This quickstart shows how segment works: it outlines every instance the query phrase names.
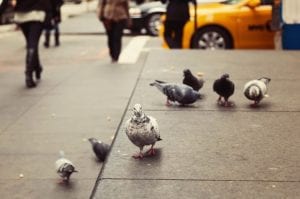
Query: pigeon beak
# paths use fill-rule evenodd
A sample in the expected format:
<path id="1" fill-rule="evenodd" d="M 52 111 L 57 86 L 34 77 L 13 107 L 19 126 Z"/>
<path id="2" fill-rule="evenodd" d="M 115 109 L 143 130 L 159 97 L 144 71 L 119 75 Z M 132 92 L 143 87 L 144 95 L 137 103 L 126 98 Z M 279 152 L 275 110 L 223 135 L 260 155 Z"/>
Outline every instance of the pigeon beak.
<path id="1" fill-rule="evenodd" d="M 141 113 L 139 112 L 137 112 L 135 113 L 136 117 L 141 117 Z"/>

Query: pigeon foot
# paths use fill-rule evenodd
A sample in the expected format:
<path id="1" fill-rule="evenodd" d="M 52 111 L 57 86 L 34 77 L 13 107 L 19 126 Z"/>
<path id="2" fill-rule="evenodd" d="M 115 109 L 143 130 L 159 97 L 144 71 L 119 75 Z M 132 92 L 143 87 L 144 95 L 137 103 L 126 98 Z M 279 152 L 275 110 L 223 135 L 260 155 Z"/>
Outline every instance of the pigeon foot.
<path id="1" fill-rule="evenodd" d="M 171 106 L 172 105 L 169 101 L 168 99 L 166 102 L 166 106 Z"/>
<path id="2" fill-rule="evenodd" d="M 226 101 L 225 101 L 223 105 L 225 107 L 232 107 L 233 105 L 233 103 Z"/>
<path id="3" fill-rule="evenodd" d="M 254 102 L 254 103 L 250 105 L 250 106 L 254 108 L 258 107 L 258 102 Z"/>
<path id="4" fill-rule="evenodd" d="M 151 147 L 146 153 L 149 155 L 155 155 L 155 149 Z"/>
<path id="5" fill-rule="evenodd" d="M 142 159 L 143 158 L 143 154 L 141 153 L 131 156 L 136 159 Z"/>
<path id="6" fill-rule="evenodd" d="M 58 184 L 63 184 L 68 183 L 68 181 L 64 179 L 60 179 L 57 183 Z"/>
<path id="7" fill-rule="evenodd" d="M 218 105 L 223 105 L 225 103 L 223 102 L 221 97 L 220 96 L 217 100 Z"/>

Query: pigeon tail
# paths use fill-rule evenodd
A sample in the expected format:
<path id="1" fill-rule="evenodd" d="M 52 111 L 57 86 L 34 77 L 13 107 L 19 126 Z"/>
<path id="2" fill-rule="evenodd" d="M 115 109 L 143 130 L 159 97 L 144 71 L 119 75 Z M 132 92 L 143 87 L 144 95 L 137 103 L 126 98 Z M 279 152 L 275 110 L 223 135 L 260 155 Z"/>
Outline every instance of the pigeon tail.
<path id="1" fill-rule="evenodd" d="M 167 82 L 159 80 L 155 80 L 155 82 L 160 83 L 167 83 Z"/>
<path id="2" fill-rule="evenodd" d="M 157 141 L 161 141 L 162 140 L 159 136 L 157 139 Z"/>
<path id="3" fill-rule="evenodd" d="M 156 80 L 152 83 L 150 83 L 150 86 L 157 86 L 155 85 L 166 83 L 166 82 L 160 80 Z"/>
<path id="4" fill-rule="evenodd" d="M 163 89 L 165 85 L 163 85 L 165 82 L 157 80 L 156 80 L 152 83 L 150 83 L 150 86 L 154 86 L 160 90 L 162 93 L 163 91 Z"/>
<path id="5" fill-rule="evenodd" d="M 266 77 L 262 77 L 257 80 L 259 80 L 263 82 L 267 85 L 271 80 L 270 78 Z"/>
<path id="6" fill-rule="evenodd" d="M 64 158 L 65 154 L 63 150 L 60 150 L 59 152 L 60 158 Z"/>

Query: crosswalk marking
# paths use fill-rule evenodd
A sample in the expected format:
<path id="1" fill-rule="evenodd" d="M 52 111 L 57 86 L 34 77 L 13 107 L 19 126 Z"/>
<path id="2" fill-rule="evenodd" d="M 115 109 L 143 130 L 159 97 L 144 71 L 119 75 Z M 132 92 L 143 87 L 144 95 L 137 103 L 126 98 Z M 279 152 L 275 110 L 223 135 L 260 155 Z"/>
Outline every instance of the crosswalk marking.
<path id="1" fill-rule="evenodd" d="M 122 64 L 135 64 L 144 46 L 149 39 L 149 36 L 138 36 L 131 39 L 131 40 L 124 50 L 122 50 L 122 52 L 119 58 L 119 60 L 118 62 Z"/>

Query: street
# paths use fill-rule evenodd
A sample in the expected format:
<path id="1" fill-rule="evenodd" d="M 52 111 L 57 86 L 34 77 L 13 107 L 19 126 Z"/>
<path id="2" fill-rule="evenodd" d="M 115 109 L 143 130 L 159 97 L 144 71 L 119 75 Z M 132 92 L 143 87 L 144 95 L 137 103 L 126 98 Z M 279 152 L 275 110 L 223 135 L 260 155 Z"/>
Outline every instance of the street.
<path id="1" fill-rule="evenodd" d="M 24 82 L 25 42 L 20 31 L 0 32 L 0 191 L 2 199 L 74 199 L 97 198 L 118 199 L 147 198 L 152 199 L 197 198 L 298 198 L 300 194 L 299 145 L 300 114 L 299 89 L 299 51 L 257 50 L 235 50 L 213 51 L 187 50 L 167 50 L 161 48 L 161 40 L 157 37 L 125 34 L 123 38 L 123 50 L 119 64 L 112 64 L 109 56 L 103 28 L 95 16 L 95 11 L 67 18 L 61 24 L 61 46 L 55 48 L 52 41 L 48 49 L 43 47 L 44 36 L 40 42 L 40 57 L 44 70 L 37 88 L 27 89 Z M 141 103 L 145 113 L 157 118 L 162 140 L 155 145 L 157 155 L 138 160 L 131 157 L 140 150 L 128 140 L 124 131 L 124 122 L 132 116 L 132 108 L 135 103 Z M 190 106 L 165 106 L 166 97 L 155 88 L 149 86 L 155 79 L 180 83 L 183 77 L 182 70 L 188 68 L 195 73 L 200 72 L 204 74 L 205 85 L 200 91 L 202 98 Z M 263 76 L 270 76 L 269 98 L 264 99 L 257 108 L 252 108 L 242 92 L 244 82 Z M 229 108 L 218 106 L 216 101 L 218 97 L 212 90 L 212 83 L 224 73 L 229 73 L 236 86 L 235 94 L 230 99 L 235 106 Z M 64 150 L 66 158 L 72 161 L 79 172 L 72 174 L 69 184 L 59 184 L 60 178 L 55 170 L 55 162 L 59 157 L 59 150 Z M 94 137 L 113 146 L 104 164 L 97 160 L 87 139 Z"/>
<path id="2" fill-rule="evenodd" d="M 40 45 L 40 56 L 44 69 L 41 81 L 36 89 L 29 90 L 25 88 L 24 79 L 24 70 L 25 44 L 23 36 L 20 31 L 5 32 L 0 35 L 0 50 L 1 54 L 0 65 L 0 159 L 0 186 L 1 198 L 89 198 L 103 163 L 97 162 L 87 138 L 95 137 L 109 144 L 112 140 L 128 101 L 140 70 L 144 57 L 142 51 L 140 57 L 136 64 L 123 64 L 111 65 L 103 27 L 96 18 L 94 11 L 64 20 L 61 25 L 61 46 L 53 47 L 53 36 L 49 49 L 43 48 L 44 34 L 41 38 Z M 59 150 L 63 150 L 68 158 L 78 166 L 79 173 L 72 176 L 70 184 L 65 187 L 58 184 L 59 178 L 55 171 L 54 163 L 59 156 Z M 133 37 L 127 34 L 123 39 L 124 50 Z M 150 38 L 154 42 L 149 42 L 148 47 L 159 47 L 158 38 Z"/>

